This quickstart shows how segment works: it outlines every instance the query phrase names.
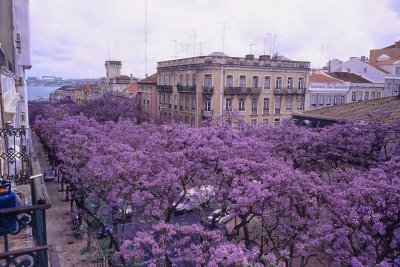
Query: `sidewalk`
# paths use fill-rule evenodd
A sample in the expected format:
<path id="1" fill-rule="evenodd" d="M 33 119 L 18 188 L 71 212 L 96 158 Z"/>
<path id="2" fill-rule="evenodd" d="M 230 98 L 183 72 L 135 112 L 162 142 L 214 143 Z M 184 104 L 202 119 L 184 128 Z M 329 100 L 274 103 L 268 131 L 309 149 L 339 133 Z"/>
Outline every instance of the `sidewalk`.
<path id="1" fill-rule="evenodd" d="M 71 222 L 70 213 L 70 202 L 65 202 L 65 192 L 59 192 L 61 185 L 55 181 L 46 183 L 46 189 L 51 201 L 51 208 L 46 211 L 47 237 L 48 244 L 54 246 L 57 250 L 60 261 L 60 266 L 71 267 L 85 266 L 80 262 L 84 259 L 89 257 L 89 253 L 81 254 L 80 252 L 86 245 L 86 236 L 81 239 L 74 237 L 71 229 L 70 220 Z M 34 143 L 34 152 L 40 165 L 41 171 L 47 170 L 51 170 L 48 160 L 36 134 L 32 135 Z M 42 156 L 36 156 L 39 151 Z"/>

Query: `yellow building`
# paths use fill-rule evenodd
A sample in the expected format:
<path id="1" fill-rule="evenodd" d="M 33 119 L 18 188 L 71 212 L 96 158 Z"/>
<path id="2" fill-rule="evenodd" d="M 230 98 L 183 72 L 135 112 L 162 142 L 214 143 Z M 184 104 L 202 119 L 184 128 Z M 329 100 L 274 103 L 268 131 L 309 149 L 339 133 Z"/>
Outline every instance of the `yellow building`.
<path id="1" fill-rule="evenodd" d="M 211 116 L 219 117 L 227 110 L 234 110 L 239 112 L 247 123 L 255 125 L 265 123 L 276 125 L 286 118 L 290 118 L 292 113 L 304 109 L 304 101 L 306 90 L 307 76 L 310 69 L 310 63 L 303 61 L 293 61 L 281 56 L 276 56 L 272 58 L 267 54 L 255 59 L 253 55 L 248 55 L 244 58 L 234 57 L 229 57 L 222 53 L 213 53 L 208 56 L 204 56 L 159 62 L 157 67 L 158 73 L 157 87 L 158 91 L 158 118 L 165 119 L 174 117 L 183 122 L 198 127 L 201 121 Z"/>

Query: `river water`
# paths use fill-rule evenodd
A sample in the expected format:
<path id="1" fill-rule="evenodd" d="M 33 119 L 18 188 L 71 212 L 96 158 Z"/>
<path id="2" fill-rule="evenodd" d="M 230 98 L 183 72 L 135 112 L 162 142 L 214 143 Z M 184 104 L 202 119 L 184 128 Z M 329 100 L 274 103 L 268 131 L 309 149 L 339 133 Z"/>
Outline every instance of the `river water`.
<path id="1" fill-rule="evenodd" d="M 50 97 L 50 93 L 61 87 L 56 87 L 38 86 L 28 86 L 27 89 L 27 93 L 28 101 L 31 101 L 36 100 L 40 98 L 44 98 L 47 99 Z"/>

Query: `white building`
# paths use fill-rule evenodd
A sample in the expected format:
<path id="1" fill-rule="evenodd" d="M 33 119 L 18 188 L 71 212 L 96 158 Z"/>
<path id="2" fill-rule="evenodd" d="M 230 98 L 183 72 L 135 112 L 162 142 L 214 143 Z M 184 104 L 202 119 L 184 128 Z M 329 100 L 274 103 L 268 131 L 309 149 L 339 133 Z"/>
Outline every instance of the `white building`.
<path id="1" fill-rule="evenodd" d="M 117 92 L 121 93 L 124 89 L 128 88 L 131 84 L 136 84 L 138 80 L 138 79 L 133 77 L 132 74 L 129 76 L 125 75 L 121 75 L 122 61 L 109 60 L 105 62 L 106 74 L 105 82 L 104 87 L 104 91 L 111 92 Z"/>
<path id="2" fill-rule="evenodd" d="M 382 83 L 374 83 L 360 76 L 353 73 L 343 72 L 326 73 L 321 71 L 313 71 L 309 77 L 309 87 L 306 96 L 306 100 L 305 109 L 308 110 L 317 109 L 332 106 L 378 98 L 382 97 L 384 84 Z"/>
<path id="3" fill-rule="evenodd" d="M 16 184 L 22 183 L 26 183 L 29 176 L 29 168 L 28 164 L 31 145 L 30 130 L 28 119 L 27 88 L 25 71 L 31 68 L 30 53 L 29 3 L 28 0 L 0 0 L 0 67 L 1 119 L 0 131 L 3 133 L 0 139 L 0 175 L 7 180 L 12 181 Z M 11 132 L 10 128 L 15 128 Z"/>

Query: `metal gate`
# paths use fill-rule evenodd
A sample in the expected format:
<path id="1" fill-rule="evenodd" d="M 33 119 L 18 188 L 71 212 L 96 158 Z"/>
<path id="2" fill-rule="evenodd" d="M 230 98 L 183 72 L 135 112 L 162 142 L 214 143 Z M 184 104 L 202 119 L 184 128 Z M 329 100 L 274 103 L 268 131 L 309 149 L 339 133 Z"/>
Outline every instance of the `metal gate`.
<path id="1" fill-rule="evenodd" d="M 25 128 L 0 128 L 0 178 L 4 181 L 10 182 L 14 185 L 26 184 L 29 183 L 30 171 L 30 158 L 28 153 L 27 146 L 26 132 Z"/>

